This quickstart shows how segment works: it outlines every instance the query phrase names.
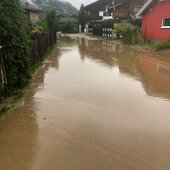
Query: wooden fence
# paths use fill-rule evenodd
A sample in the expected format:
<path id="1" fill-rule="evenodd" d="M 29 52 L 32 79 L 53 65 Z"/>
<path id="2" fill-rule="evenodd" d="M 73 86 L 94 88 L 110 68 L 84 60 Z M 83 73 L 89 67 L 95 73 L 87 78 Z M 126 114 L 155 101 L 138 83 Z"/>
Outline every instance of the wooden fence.
<path id="1" fill-rule="evenodd" d="M 49 34 L 47 35 L 41 35 L 36 38 L 35 39 L 30 41 L 30 53 L 31 51 L 30 57 L 30 61 L 32 65 L 33 65 L 41 61 L 42 61 L 43 57 L 47 51 L 49 47 L 52 47 L 56 42 L 56 34 Z M 6 67 L 4 63 L 5 57 L 6 57 L 2 47 L 0 45 L 0 103 L 2 99 L 2 97 L 6 95 L 8 91 L 8 84 L 6 76 L 6 72 L 5 69 Z"/>
<path id="2" fill-rule="evenodd" d="M 35 39 L 30 42 L 31 56 L 31 63 L 34 64 L 35 64 L 43 59 L 43 57 L 47 51 L 48 48 L 53 46 L 54 43 L 56 43 L 56 35 L 52 34 L 48 34 L 50 35 L 43 35 L 39 36 Z"/>

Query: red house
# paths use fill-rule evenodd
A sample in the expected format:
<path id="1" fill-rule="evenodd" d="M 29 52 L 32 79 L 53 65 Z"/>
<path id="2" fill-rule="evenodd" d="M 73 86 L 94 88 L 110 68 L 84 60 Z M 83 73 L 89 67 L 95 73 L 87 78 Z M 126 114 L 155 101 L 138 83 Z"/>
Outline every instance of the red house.
<path id="1" fill-rule="evenodd" d="M 142 36 L 147 39 L 165 40 L 170 39 L 170 0 L 148 0 L 138 12 L 136 15 L 137 18 L 142 17 Z"/>

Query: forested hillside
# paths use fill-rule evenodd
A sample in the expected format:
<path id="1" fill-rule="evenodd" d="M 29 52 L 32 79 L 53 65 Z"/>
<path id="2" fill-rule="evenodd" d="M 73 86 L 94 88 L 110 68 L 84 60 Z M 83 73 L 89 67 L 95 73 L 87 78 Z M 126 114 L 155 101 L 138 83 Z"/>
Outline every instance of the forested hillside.
<path id="1" fill-rule="evenodd" d="M 40 7 L 45 10 L 52 9 L 50 8 L 55 8 L 58 15 L 59 14 L 70 15 L 75 14 L 79 11 L 73 6 L 69 3 L 65 1 L 55 0 L 21 0 L 27 2 L 33 5 L 33 4 L 38 6 L 39 7 Z"/>

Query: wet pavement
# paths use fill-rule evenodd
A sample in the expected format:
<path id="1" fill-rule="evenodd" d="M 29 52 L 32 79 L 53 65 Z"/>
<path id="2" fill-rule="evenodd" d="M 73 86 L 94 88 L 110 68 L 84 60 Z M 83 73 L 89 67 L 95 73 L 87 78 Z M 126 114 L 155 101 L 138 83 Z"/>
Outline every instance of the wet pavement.
<path id="1" fill-rule="evenodd" d="M 45 61 L 34 77 L 33 81 L 24 98 L 19 102 L 18 106 L 2 116 L 0 120 L 0 170 L 170 170 L 170 57 L 168 57 L 169 52 L 142 52 L 107 41 L 93 38 L 77 38 L 71 35 L 71 38 L 65 38 L 58 43 L 51 54 Z"/>

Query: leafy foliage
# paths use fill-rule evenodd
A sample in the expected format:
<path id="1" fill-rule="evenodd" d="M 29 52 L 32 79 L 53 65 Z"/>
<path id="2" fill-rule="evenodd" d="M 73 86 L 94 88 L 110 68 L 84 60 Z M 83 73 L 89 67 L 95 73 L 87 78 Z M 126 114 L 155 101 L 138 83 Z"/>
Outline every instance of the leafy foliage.
<path id="1" fill-rule="evenodd" d="M 47 13 L 46 18 L 48 29 L 53 32 L 56 32 L 58 28 L 58 21 L 56 16 L 56 12 L 55 9 L 51 9 L 53 10 L 49 10 Z"/>
<path id="2" fill-rule="evenodd" d="M 44 17 L 40 19 L 41 20 L 32 26 L 32 30 L 31 33 L 32 37 L 36 37 L 36 35 L 43 34 L 45 34 L 49 32 L 56 32 L 58 29 L 58 18 L 56 17 L 56 13 L 55 9 L 50 9 L 52 10 L 47 11 L 46 16 L 44 16 Z"/>
<path id="3" fill-rule="evenodd" d="M 48 31 L 46 18 L 42 18 L 41 20 L 34 25 L 31 32 L 34 33 L 47 33 Z"/>
<path id="4" fill-rule="evenodd" d="M 6 72 L 8 83 L 8 89 L 12 91 L 13 89 L 20 88 L 26 85 L 27 84 L 30 77 L 30 62 L 29 53 L 30 55 L 28 42 L 29 36 L 30 28 L 25 16 L 24 11 L 22 8 L 19 0 L 4 0 L 0 2 L 0 45 L 2 45 L 3 49 L 3 51 L 6 57 L 4 58 L 6 67 Z"/>
<path id="5" fill-rule="evenodd" d="M 125 43 L 129 44 L 133 44 L 134 43 L 133 40 L 133 36 L 136 28 L 135 27 L 133 24 L 126 22 L 122 22 L 124 23 L 119 23 L 115 24 L 114 28 L 117 32 L 118 37 L 122 37 L 122 41 Z"/>
<path id="6" fill-rule="evenodd" d="M 69 22 L 65 23 L 61 25 L 60 26 L 61 31 L 64 33 L 78 33 L 78 28 L 77 24 Z"/>
<path id="7" fill-rule="evenodd" d="M 154 48 L 157 50 L 160 50 L 170 48 L 170 40 L 167 40 L 163 41 L 157 42 L 154 44 Z"/>
<path id="8" fill-rule="evenodd" d="M 127 22 L 122 22 L 124 23 L 119 23 L 115 24 L 114 28 L 117 32 L 118 36 L 122 35 L 122 41 L 127 44 L 138 44 L 146 47 L 150 49 L 159 50 L 170 48 L 170 40 L 159 41 L 149 40 L 144 40 L 141 35 L 139 27 L 136 26 L 132 24 Z"/>
<path id="9" fill-rule="evenodd" d="M 87 14 L 86 16 L 84 5 L 82 4 L 80 8 L 80 10 L 78 14 L 78 22 L 82 27 L 82 32 L 84 32 L 85 25 L 87 21 Z"/>

